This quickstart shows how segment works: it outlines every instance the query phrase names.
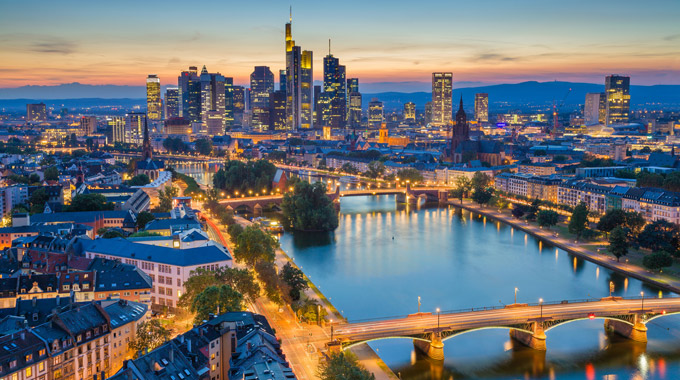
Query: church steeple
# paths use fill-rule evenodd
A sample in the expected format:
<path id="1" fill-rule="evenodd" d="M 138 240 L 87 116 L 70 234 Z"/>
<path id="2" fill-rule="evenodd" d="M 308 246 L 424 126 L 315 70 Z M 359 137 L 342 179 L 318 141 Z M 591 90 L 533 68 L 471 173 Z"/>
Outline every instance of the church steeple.
<path id="1" fill-rule="evenodd" d="M 144 129 L 143 142 L 143 160 L 151 160 L 152 156 L 152 148 L 150 142 L 148 128 L 148 124 L 145 123 Z"/>

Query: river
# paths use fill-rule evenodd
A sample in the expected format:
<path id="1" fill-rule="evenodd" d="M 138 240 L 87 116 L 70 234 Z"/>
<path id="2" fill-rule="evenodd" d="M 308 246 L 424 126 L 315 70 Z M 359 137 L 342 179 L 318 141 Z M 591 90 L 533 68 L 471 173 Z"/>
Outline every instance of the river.
<path id="1" fill-rule="evenodd" d="M 514 302 L 514 288 L 518 288 L 517 301 L 535 303 L 541 298 L 547 301 L 599 298 L 609 295 L 609 281 L 615 284 L 614 296 L 638 296 L 642 290 L 649 297 L 668 296 L 658 289 L 617 274 L 538 241 L 525 233 L 475 214 L 454 208 L 424 208 L 408 210 L 396 206 L 394 196 L 379 196 L 342 198 L 339 228 L 332 234 L 284 234 L 281 239 L 282 247 L 331 301 L 350 321 L 372 318 L 404 315 L 418 311 L 418 295 L 422 299 L 421 311 L 452 310 L 470 307 L 497 306 Z M 605 333 L 602 320 L 578 321 L 560 326 L 547 333 L 547 353 L 513 346 L 507 330 L 486 330 L 473 332 L 445 341 L 445 362 L 434 362 L 415 351 L 410 340 L 398 339 L 376 341 L 369 343 L 391 369 L 405 379 L 675 379 L 680 379 L 680 316 L 668 316 L 649 323 L 648 344 L 636 343 Z"/>

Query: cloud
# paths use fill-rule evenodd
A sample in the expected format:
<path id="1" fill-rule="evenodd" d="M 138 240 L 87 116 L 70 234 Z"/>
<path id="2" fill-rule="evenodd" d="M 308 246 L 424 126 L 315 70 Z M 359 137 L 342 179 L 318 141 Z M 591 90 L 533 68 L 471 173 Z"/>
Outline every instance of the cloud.
<path id="1" fill-rule="evenodd" d="M 672 35 L 666 36 L 663 38 L 665 41 L 672 41 L 679 40 L 680 38 L 680 34 L 676 34 Z"/>
<path id="2" fill-rule="evenodd" d="M 76 50 L 77 46 L 74 42 L 58 39 L 45 39 L 47 40 L 37 41 L 30 45 L 29 50 L 39 53 L 68 54 L 73 54 Z"/>

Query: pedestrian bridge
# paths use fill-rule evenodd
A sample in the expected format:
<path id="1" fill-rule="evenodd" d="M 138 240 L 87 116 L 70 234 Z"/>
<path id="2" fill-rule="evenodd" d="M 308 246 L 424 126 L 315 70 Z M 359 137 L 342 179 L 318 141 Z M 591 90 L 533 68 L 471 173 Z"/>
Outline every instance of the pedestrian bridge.
<path id="1" fill-rule="evenodd" d="M 448 202 L 448 194 L 449 188 L 437 187 L 418 187 L 412 188 L 408 185 L 404 188 L 379 189 L 341 190 L 338 186 L 334 192 L 329 192 L 328 195 L 333 201 L 337 203 L 341 197 L 381 195 L 397 195 L 397 203 L 407 203 L 413 205 L 417 204 L 419 200 L 423 200 L 429 203 L 434 202 L 444 204 Z M 260 215 L 263 209 L 275 205 L 279 207 L 283 199 L 283 194 L 272 195 L 251 197 L 244 197 L 246 196 L 224 199 L 219 202 L 226 206 L 228 210 L 233 211 L 238 209 Z"/>
<path id="2" fill-rule="evenodd" d="M 414 340 L 414 345 L 433 359 L 443 360 L 444 341 L 464 334 L 486 329 L 509 329 L 511 338 L 526 346 L 539 350 L 546 350 L 546 332 L 565 324 L 586 319 L 602 319 L 607 330 L 636 341 L 647 342 L 647 322 L 669 315 L 680 313 L 680 297 L 660 298 L 631 298 L 609 297 L 598 300 L 565 301 L 539 304 L 515 304 L 504 306 L 468 309 L 437 314 L 429 313 L 419 313 L 397 318 L 345 323 L 333 326 L 331 347 L 346 349 L 355 345 L 374 340 L 404 338 Z"/>

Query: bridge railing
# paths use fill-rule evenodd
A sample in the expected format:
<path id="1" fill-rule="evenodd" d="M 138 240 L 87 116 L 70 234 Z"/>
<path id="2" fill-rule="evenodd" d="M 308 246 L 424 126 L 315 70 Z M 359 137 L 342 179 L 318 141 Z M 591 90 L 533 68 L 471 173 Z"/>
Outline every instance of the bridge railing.
<path id="1" fill-rule="evenodd" d="M 486 306 L 446 310 L 442 310 L 439 315 L 473 312 L 498 310 L 507 308 L 507 306 L 511 306 L 512 304 L 507 305 L 502 305 Z M 607 301 L 608 296 L 601 298 L 591 298 L 551 301 L 543 302 L 542 306 L 581 303 L 590 303 Z M 355 323 L 374 322 L 398 319 L 404 319 L 418 314 L 411 314 L 409 315 L 402 315 L 350 320 L 346 323 Z M 666 299 L 680 299 L 680 295 L 669 295 L 662 297 L 647 297 L 639 296 L 619 297 L 615 296 L 614 300 L 633 300 L 652 299 L 657 299 L 661 298 Z M 538 302 L 533 303 L 521 303 L 519 307 L 534 307 L 542 305 Z M 428 314 L 436 316 L 437 312 L 421 312 L 421 314 Z"/>

